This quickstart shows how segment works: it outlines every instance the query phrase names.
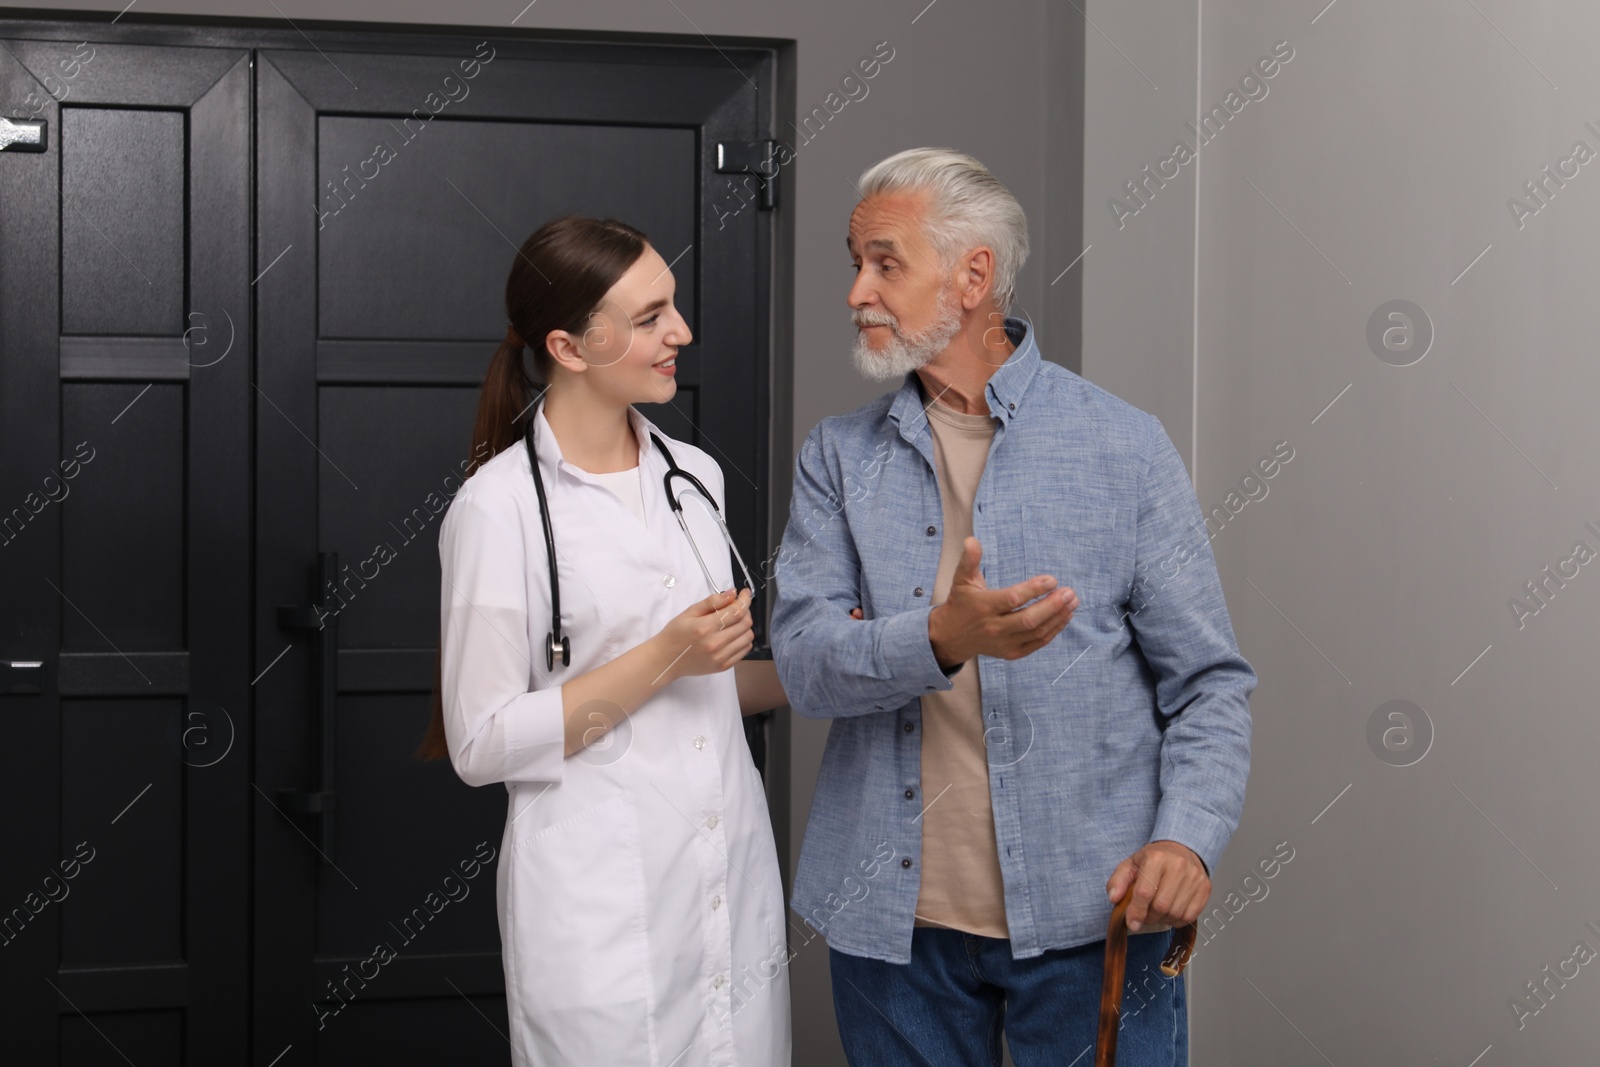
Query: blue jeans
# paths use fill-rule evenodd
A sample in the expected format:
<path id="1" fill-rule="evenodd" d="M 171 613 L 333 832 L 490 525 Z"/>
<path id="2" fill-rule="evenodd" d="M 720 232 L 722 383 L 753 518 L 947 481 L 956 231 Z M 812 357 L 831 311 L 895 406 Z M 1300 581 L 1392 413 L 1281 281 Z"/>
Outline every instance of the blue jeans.
<path id="1" fill-rule="evenodd" d="M 1093 1063 L 1105 948 L 1103 940 L 1022 960 L 1012 959 L 1009 941 L 931 927 L 914 928 L 911 964 L 900 965 L 830 950 L 831 980 L 839 1029 L 848 1060 L 855 1067 L 1000 1067 L 1002 1030 L 1017 1067 L 1088 1067 Z M 1119 1067 L 1188 1067 L 1187 975 L 1164 978 L 1157 968 L 1172 938 L 1170 930 L 1129 936 L 1117 1060 Z"/>

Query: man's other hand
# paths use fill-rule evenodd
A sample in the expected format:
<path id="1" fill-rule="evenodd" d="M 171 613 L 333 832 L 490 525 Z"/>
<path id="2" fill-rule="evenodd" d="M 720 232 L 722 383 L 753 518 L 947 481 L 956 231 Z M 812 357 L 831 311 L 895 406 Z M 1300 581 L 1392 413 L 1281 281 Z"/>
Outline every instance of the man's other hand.
<path id="1" fill-rule="evenodd" d="M 1117 866 L 1106 886 L 1109 898 L 1114 905 L 1132 885 L 1133 897 L 1126 912 L 1126 923 L 1131 933 L 1147 926 L 1153 931 L 1192 923 L 1200 914 L 1210 896 L 1211 883 L 1200 857 L 1186 846 L 1172 840 L 1157 840 L 1149 843 Z"/>

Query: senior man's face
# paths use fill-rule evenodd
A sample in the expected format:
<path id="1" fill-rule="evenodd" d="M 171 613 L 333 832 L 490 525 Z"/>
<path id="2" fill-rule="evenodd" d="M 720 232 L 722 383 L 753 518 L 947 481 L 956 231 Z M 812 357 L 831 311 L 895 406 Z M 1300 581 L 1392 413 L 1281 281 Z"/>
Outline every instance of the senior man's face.
<path id="1" fill-rule="evenodd" d="M 940 354 L 962 328 L 962 309 L 951 282 L 940 270 L 936 253 L 924 235 L 922 223 L 929 194 L 896 193 L 862 199 L 852 214 L 846 243 L 857 275 L 847 297 L 858 332 L 852 354 L 861 374 L 877 380 L 895 379 L 923 366 Z"/>

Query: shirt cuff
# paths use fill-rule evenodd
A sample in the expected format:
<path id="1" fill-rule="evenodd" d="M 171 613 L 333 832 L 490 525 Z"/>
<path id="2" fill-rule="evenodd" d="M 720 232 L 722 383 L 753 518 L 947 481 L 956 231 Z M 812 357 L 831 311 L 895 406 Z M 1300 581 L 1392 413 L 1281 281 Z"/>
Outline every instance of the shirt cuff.
<path id="1" fill-rule="evenodd" d="M 899 613 L 886 619 L 879 640 L 879 654 L 886 669 L 886 677 L 902 681 L 917 693 L 952 689 L 953 684 L 948 674 L 941 668 L 933 651 L 928 628 L 931 607 Z"/>
<path id="2" fill-rule="evenodd" d="M 1196 803 L 1167 797 L 1160 802 L 1155 827 L 1149 840 L 1170 840 L 1178 842 L 1194 851 L 1205 866 L 1207 877 L 1211 876 L 1233 831 L 1225 820 Z"/>

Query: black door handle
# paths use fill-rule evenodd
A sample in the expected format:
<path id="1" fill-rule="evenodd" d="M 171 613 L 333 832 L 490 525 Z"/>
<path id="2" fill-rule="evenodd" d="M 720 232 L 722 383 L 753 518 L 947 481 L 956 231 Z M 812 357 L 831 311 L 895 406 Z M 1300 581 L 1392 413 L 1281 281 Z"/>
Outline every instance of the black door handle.
<path id="1" fill-rule="evenodd" d="M 333 826 L 335 762 L 337 671 L 337 615 L 323 599 L 327 590 L 335 588 L 339 561 L 336 552 L 321 552 L 310 606 L 284 605 L 278 608 L 279 626 L 287 631 L 312 632 L 310 720 L 308 724 L 309 762 L 314 783 L 309 789 L 280 789 L 277 794 L 280 807 L 288 813 L 308 816 L 314 825 L 312 837 L 327 864 L 334 863 L 334 830 Z"/>

